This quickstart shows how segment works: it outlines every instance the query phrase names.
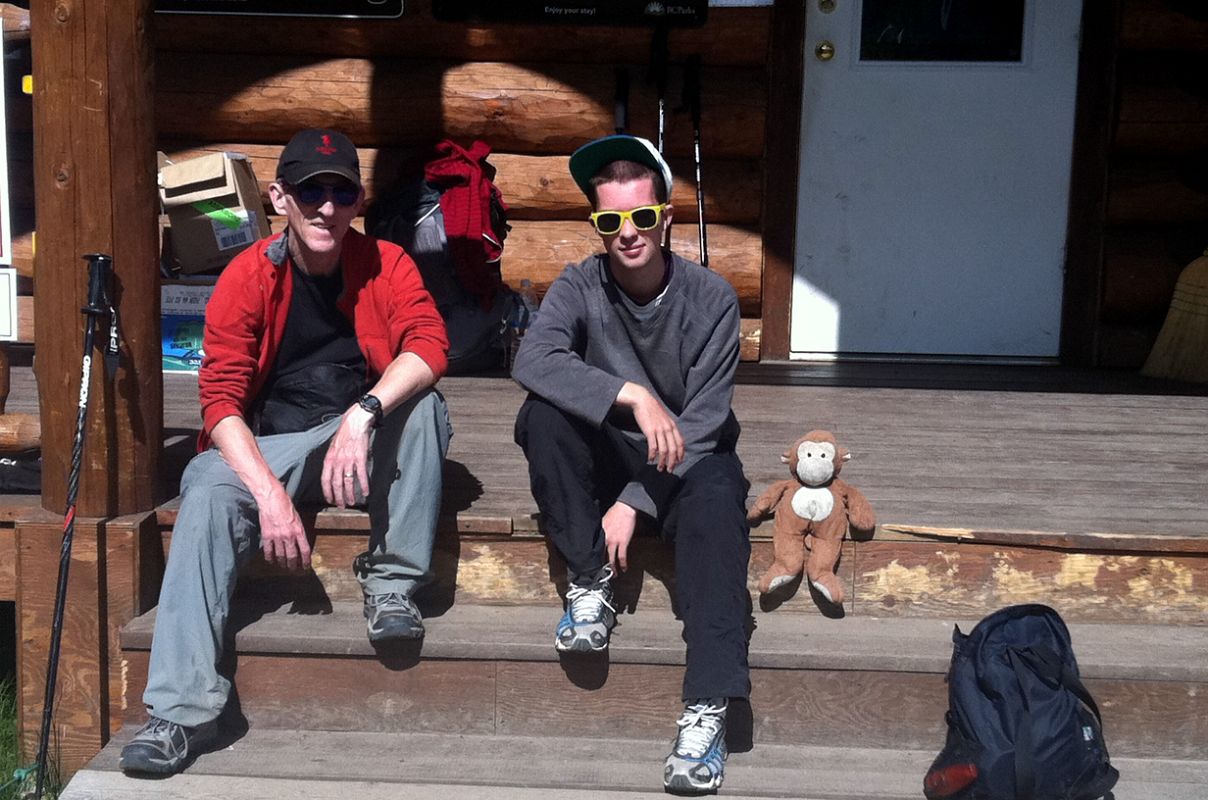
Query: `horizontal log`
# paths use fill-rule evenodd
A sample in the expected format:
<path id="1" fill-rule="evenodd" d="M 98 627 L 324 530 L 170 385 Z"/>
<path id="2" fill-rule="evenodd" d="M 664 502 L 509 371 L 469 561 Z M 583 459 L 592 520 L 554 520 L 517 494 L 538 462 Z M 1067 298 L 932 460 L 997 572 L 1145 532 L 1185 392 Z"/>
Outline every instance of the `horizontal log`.
<path id="1" fill-rule="evenodd" d="M 6 43 L 22 41 L 29 41 L 30 35 L 29 10 L 7 3 L 0 3 L 0 16 L 3 22 L 3 41 Z"/>
<path id="2" fill-rule="evenodd" d="M 17 343 L 28 344 L 34 342 L 34 297 L 27 295 L 19 295 L 17 299 Z"/>
<path id="3" fill-rule="evenodd" d="M 1104 288 L 1100 314 L 1102 321 L 1111 324 L 1132 324 L 1162 320 L 1166 314 L 1179 274 L 1202 251 L 1205 240 L 1198 225 L 1180 228 L 1133 228 L 1109 230 L 1104 239 Z"/>
<path id="4" fill-rule="evenodd" d="M 515 223 L 506 241 L 502 267 L 503 280 L 510 286 L 518 286 L 521 279 L 530 279 L 540 299 L 566 266 L 576 263 L 601 250 L 599 238 L 586 221 L 521 221 Z M 759 233 L 731 226 L 715 225 L 708 228 L 710 267 L 727 279 L 736 290 L 743 317 L 758 317 L 760 312 L 762 253 Z M 672 232 L 672 249 L 690 260 L 698 261 L 696 225 L 674 225 Z M 273 232 L 284 229 L 284 217 L 274 216 L 269 219 Z M 363 217 L 354 221 L 354 228 L 363 229 Z"/>
<path id="5" fill-rule="evenodd" d="M 762 320 L 757 318 L 743 318 L 741 322 L 740 360 L 745 361 L 759 361 L 761 352 L 761 342 Z"/>
<path id="6" fill-rule="evenodd" d="M 41 444 L 41 435 L 40 420 L 37 415 L 22 413 L 6 413 L 0 415 L 0 453 L 9 453 L 22 452 L 38 448 Z"/>
<path id="7" fill-rule="evenodd" d="M 519 220 L 576 219 L 587 215 L 589 205 L 569 174 L 566 156 L 533 156 L 493 153 L 488 160 L 498 171 L 495 179 L 509 208 L 509 218 Z M 762 174 L 760 162 L 752 160 L 715 160 L 703 165 L 706 217 L 710 222 L 753 223 L 760 219 Z M 425 161 L 434 155 L 426 149 L 362 148 L 358 150 L 369 203 L 390 191 L 399 180 L 420 174 Z M 274 178 L 281 145 L 218 143 L 199 146 L 167 143 L 160 145 L 171 160 L 178 161 L 224 150 L 243 153 L 250 158 L 267 205 L 267 186 Z M 670 160 L 675 180 L 672 200 L 677 221 L 697 220 L 696 187 L 693 161 L 680 158 Z"/>
<path id="8" fill-rule="evenodd" d="M 1161 325 L 1161 320 L 1150 324 L 1101 324 L 1098 333 L 1098 366 L 1102 368 L 1136 370 L 1144 364 L 1157 338 Z"/>
<path id="9" fill-rule="evenodd" d="M 1202 57 L 1165 57 L 1148 54 L 1137 54 L 1120 59 L 1119 72 L 1121 85 L 1119 117 L 1120 123 L 1208 123 L 1208 59 Z"/>
<path id="10" fill-rule="evenodd" d="M 575 263 L 601 250 L 599 238 L 586 222 L 526 222 L 516 223 L 507 241 L 503 263 L 504 279 L 514 286 L 520 279 L 529 278 L 541 295 L 567 265 Z M 743 316 L 758 317 L 760 312 L 762 252 L 759 233 L 729 226 L 715 225 L 708 228 L 710 266 L 735 286 Z M 691 260 L 699 261 L 696 225 L 673 225 L 672 234 L 672 249 Z"/>
<path id="11" fill-rule="evenodd" d="M 357 57 L 389 57 L 404 53 L 413 58 L 464 60 L 598 62 L 601 53 L 620 63 L 645 64 L 649 56 L 651 32 L 640 28 L 593 25 L 468 24 L 440 22 L 432 18 L 430 0 L 408 0 L 405 16 L 396 20 L 361 21 L 344 19 L 244 18 L 234 25 L 228 17 L 196 15 L 157 15 L 154 42 L 161 51 L 263 54 L 266 40 L 271 42 L 278 53 Z M 706 25 L 696 29 L 673 29 L 669 35 L 670 59 L 679 62 L 689 55 L 700 55 L 709 64 L 762 67 L 767 55 L 771 8 L 755 8 L 710 8 Z"/>
<path id="12" fill-rule="evenodd" d="M 1196 123 L 1149 123 L 1141 121 L 1130 121 L 1118 123 L 1112 148 L 1114 152 L 1123 155 L 1156 156 L 1203 156 L 1208 138 L 1208 122 Z"/>
<path id="13" fill-rule="evenodd" d="M 1123 5 L 1120 47 L 1129 50 L 1155 50 L 1193 52 L 1208 52 L 1208 15 L 1203 12 L 1204 4 L 1195 0 L 1176 2 L 1169 0 L 1126 0 Z"/>
<path id="14" fill-rule="evenodd" d="M 32 278 L 33 268 L 34 232 L 28 232 L 13 237 L 11 244 L 12 248 L 11 266 L 16 269 L 18 275 L 27 278 Z"/>
<path id="15" fill-rule="evenodd" d="M 1108 223 L 1115 224 L 1150 223 L 1163 224 L 1188 223 L 1208 223 L 1208 158 L 1198 163 L 1184 163 L 1174 167 L 1164 163 L 1131 164 L 1112 169 L 1108 203 Z"/>
<path id="16" fill-rule="evenodd" d="M 161 53 L 157 63 L 156 115 L 159 137 L 228 142 L 236 130 L 248 142 L 282 143 L 300 128 L 327 126 L 342 130 L 361 146 L 414 145 L 428 146 L 447 136 L 459 140 L 483 139 L 497 151 L 530 154 L 568 154 L 581 143 L 614 130 L 614 78 L 612 70 L 593 65 L 478 63 L 351 59 L 318 61 L 278 56 L 214 60 L 183 53 Z M 702 144 L 707 158 L 759 158 L 763 154 L 766 89 L 762 70 L 707 67 L 703 72 Z M 654 136 L 657 98 L 652 87 L 640 83 L 631 87 L 631 130 Z M 692 125 L 686 114 L 668 114 L 666 146 L 671 155 L 692 155 Z M 667 96 L 679 97 L 680 70 L 674 70 Z"/>

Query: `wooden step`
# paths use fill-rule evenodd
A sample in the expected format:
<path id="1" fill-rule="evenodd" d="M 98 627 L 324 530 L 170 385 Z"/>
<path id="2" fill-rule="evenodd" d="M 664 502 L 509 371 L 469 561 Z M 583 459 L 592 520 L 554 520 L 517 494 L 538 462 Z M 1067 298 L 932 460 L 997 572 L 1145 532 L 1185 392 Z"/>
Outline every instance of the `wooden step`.
<path id="1" fill-rule="evenodd" d="M 242 711 L 251 727 L 432 732 L 464 734 L 660 738 L 680 707 L 683 655 L 679 624 L 667 608 L 622 615 L 607 658 L 558 658 L 551 643 L 558 612 L 550 608 L 457 605 L 428 620 L 424 645 L 377 654 L 367 642 L 359 604 L 336 603 L 328 614 L 287 606 L 272 610 L 243 608 L 249 620 L 237 622 L 235 679 Z M 750 651 L 753 689 L 751 703 L 734 711 L 756 743 L 932 749 L 943 743 L 946 694 L 944 678 L 951 652 L 952 621 L 861 618 L 830 620 L 815 616 L 755 612 Z M 1083 675 L 1103 710 L 1110 751 L 1120 756 L 1194 758 L 1208 749 L 1208 627 L 1082 624 L 1070 626 Z M 131 623 L 123 632 L 129 722 L 138 721 L 154 616 L 149 613 Z"/>
<path id="2" fill-rule="evenodd" d="M 981 617 L 1005 605 L 1038 601 L 1053 606 L 1069 621 L 1205 625 L 1208 619 L 1208 539 L 1091 537 L 1027 532 L 881 529 L 872 540 L 846 541 L 838 573 L 849 594 L 841 611 L 826 603 L 805 585 L 790 595 L 760 598 L 757 584 L 774 559 L 769 523 L 753 530 L 748 586 L 756 603 L 786 612 L 913 617 Z M 500 534 L 485 517 L 475 525 L 488 531 L 462 529 L 451 520 L 439 530 L 434 555 L 434 582 L 424 590 L 429 604 L 442 608 L 453 603 L 559 605 L 565 582 L 565 565 L 534 530 L 516 525 Z M 289 575 L 258 562 L 243 579 L 242 591 L 261 596 L 336 602 L 360 600 L 361 592 L 350 567 L 355 556 L 367 548 L 367 517 L 363 512 L 327 510 L 307 516 L 314 538 L 313 573 Z M 631 547 L 630 568 L 619 580 L 620 601 L 628 605 L 672 606 L 674 579 L 673 551 L 652 534 L 639 536 Z"/>
<path id="3" fill-rule="evenodd" d="M 661 765 L 670 738 L 626 740 L 424 734 L 254 730 L 220 750 L 202 755 L 186 772 L 166 780 L 129 779 L 115 770 L 119 751 L 134 731 L 128 726 L 68 786 L 61 800 L 162 800 L 208 798 L 231 800 L 344 800 L 350 796 L 368 800 L 430 799 L 440 800 L 553 800 L 573 794 L 597 800 L 635 800 L 667 796 L 661 791 Z M 801 800 L 917 800 L 921 795 L 922 778 L 936 753 L 922 750 L 760 744 L 752 749 L 732 749 L 720 795 L 737 798 L 797 798 Z M 1202 800 L 1208 790 L 1208 762 L 1115 758 L 1122 777 L 1114 792 L 1116 800 Z"/>

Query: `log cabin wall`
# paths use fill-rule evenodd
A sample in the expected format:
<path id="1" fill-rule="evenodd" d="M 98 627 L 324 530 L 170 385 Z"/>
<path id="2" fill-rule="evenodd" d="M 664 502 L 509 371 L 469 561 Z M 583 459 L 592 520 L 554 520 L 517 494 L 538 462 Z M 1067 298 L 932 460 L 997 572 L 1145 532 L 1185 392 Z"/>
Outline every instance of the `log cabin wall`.
<path id="1" fill-rule="evenodd" d="M 1098 364 L 1106 367 L 1137 368 L 1145 361 L 1163 321 L 1180 271 L 1208 246 L 1208 4 L 1186 0 L 1124 0 L 1117 66 L 1118 93 L 1116 117 L 1108 164 L 1108 197 L 1103 247 L 1103 289 L 1101 298 Z"/>
<path id="2" fill-rule="evenodd" d="M 369 200 L 383 196 L 423 165 L 434 144 L 447 136 L 465 145 L 477 138 L 489 143 L 512 226 L 503 261 L 503 279 L 514 287 L 528 277 L 541 294 L 564 266 L 597 251 L 600 242 L 586 221 L 589 208 L 567 172 L 567 157 L 579 144 L 614 131 L 615 73 L 624 66 L 630 77 L 629 132 L 655 139 L 657 131 L 657 93 L 647 76 L 652 30 L 603 26 L 443 23 L 433 19 L 430 0 L 408 0 L 405 17 L 395 20 L 366 20 L 156 15 L 156 121 L 160 148 L 173 160 L 223 148 L 249 154 L 263 189 L 272 178 L 280 148 L 300 127 L 325 126 L 345 131 L 359 147 Z M 736 287 L 744 319 L 743 358 L 758 360 L 763 258 L 761 227 L 770 8 L 711 8 L 704 28 L 670 30 L 666 136 L 668 159 L 675 173 L 673 248 L 690 259 L 698 260 L 691 117 L 679 108 L 685 57 L 701 56 L 705 203 L 710 264 Z"/>

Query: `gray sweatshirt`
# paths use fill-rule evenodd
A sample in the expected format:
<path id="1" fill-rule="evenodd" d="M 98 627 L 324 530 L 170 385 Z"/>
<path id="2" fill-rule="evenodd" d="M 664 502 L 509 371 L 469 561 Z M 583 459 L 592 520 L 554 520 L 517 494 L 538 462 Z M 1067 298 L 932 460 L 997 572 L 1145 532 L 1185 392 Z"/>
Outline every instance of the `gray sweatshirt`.
<path id="1" fill-rule="evenodd" d="M 740 349 L 740 315 L 735 292 L 725 278 L 674 255 L 668 288 L 655 313 L 640 321 L 625 306 L 608 267 L 607 255 L 601 254 L 567 267 L 549 288 L 534 323 L 523 338 L 511 375 L 519 384 L 563 410 L 597 427 L 606 421 L 646 448 L 645 439 L 628 409 L 614 407 L 614 402 L 625 381 L 635 382 L 654 392 L 675 419 L 685 444 L 685 459 L 673 472 L 679 477 L 720 445 L 732 449 L 740 428 L 730 408 Z M 667 477 L 649 466 L 624 488 L 619 500 L 653 517 L 659 516 L 653 497 L 661 495 Z"/>

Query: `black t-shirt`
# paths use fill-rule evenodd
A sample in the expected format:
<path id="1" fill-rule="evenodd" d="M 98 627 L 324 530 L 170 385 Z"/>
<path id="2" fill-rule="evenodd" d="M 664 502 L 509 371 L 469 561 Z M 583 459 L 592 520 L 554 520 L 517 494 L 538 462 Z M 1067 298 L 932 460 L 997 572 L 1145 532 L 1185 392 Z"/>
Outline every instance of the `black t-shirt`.
<path id="1" fill-rule="evenodd" d="M 259 416 L 259 434 L 294 432 L 310 428 L 331 417 L 343 414 L 366 389 L 366 362 L 358 344 L 352 323 L 337 307 L 336 303 L 343 289 L 342 271 L 338 269 L 329 276 L 311 276 L 292 264 L 293 289 L 282 341 L 271 373 L 261 396 L 263 400 Z"/>

